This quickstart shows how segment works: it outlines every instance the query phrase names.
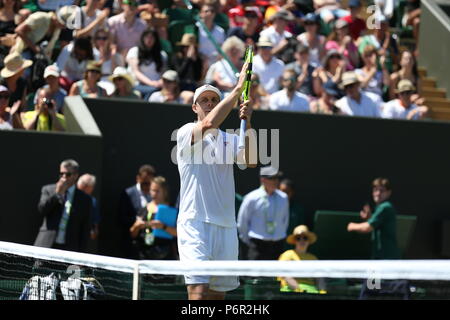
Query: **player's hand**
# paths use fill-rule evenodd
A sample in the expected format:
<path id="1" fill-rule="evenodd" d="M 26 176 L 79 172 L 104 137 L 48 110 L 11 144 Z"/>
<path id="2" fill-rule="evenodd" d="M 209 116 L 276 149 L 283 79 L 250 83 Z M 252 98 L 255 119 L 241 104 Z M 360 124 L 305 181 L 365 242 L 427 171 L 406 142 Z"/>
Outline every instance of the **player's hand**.
<path id="1" fill-rule="evenodd" d="M 246 61 L 243 66 L 240 73 L 237 85 L 236 84 L 236 89 L 238 89 L 240 94 L 241 94 L 244 87 L 245 80 L 246 80 L 249 63 Z"/>
<path id="2" fill-rule="evenodd" d="M 253 110 L 253 109 L 250 104 L 250 101 L 248 100 L 246 101 L 240 105 L 239 110 L 239 117 L 241 120 L 244 119 L 248 121 L 246 122 L 250 122 L 251 117 Z"/>

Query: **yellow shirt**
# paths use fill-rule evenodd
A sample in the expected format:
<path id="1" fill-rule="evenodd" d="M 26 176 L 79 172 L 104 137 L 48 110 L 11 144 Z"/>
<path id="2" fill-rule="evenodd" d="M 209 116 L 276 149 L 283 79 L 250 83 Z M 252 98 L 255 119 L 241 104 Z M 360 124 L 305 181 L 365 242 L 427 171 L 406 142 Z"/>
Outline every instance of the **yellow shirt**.
<path id="1" fill-rule="evenodd" d="M 53 124 L 51 128 L 50 129 L 50 125 L 49 116 L 41 114 L 37 122 L 36 131 L 56 131 Z M 23 121 L 26 122 L 30 121 L 35 115 L 36 111 L 28 111 L 30 112 L 26 112 L 23 116 Z M 65 116 L 56 112 L 56 116 L 61 125 L 64 129 L 66 129 Z"/>
<path id="2" fill-rule="evenodd" d="M 291 261 L 312 260 L 318 260 L 316 256 L 312 254 L 308 253 L 306 253 L 298 255 L 296 251 L 294 250 L 288 250 L 281 254 L 278 260 L 281 261 Z M 315 285 L 315 280 L 312 278 L 298 278 L 294 279 L 296 280 L 298 284 Z M 279 277 L 278 280 L 281 281 L 281 287 L 287 286 L 288 285 L 284 278 Z"/>

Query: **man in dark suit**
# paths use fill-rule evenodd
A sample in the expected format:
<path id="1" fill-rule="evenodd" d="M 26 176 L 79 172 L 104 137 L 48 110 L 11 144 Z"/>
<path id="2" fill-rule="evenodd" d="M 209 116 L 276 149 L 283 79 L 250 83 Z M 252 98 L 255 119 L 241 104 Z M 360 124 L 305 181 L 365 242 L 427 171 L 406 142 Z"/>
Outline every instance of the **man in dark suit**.
<path id="1" fill-rule="evenodd" d="M 56 184 L 45 185 L 42 189 L 38 210 L 44 219 L 34 244 L 35 246 L 60 249 L 81 252 L 86 252 L 90 229 L 90 217 L 92 209 L 92 200 L 83 192 L 77 189 L 75 185 L 79 175 L 79 164 L 75 161 L 70 159 L 62 162 L 60 166 L 59 179 Z"/>
<path id="2" fill-rule="evenodd" d="M 143 210 L 151 200 L 150 193 L 150 186 L 151 182 L 154 177 L 156 172 L 153 166 L 147 164 L 141 166 L 136 177 L 136 184 L 124 190 L 120 195 L 119 208 L 119 222 L 121 226 L 122 234 L 122 242 L 124 254 L 126 258 L 136 258 L 137 253 L 133 252 L 132 245 L 132 240 L 130 234 L 130 229 L 136 220 L 136 217 L 140 210 Z"/>

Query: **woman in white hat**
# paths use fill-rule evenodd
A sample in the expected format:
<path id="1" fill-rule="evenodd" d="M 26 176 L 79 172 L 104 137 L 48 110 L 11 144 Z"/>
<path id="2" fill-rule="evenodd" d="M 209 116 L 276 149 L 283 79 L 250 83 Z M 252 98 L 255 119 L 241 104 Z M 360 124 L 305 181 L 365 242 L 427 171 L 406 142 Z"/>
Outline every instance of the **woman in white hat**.
<path id="1" fill-rule="evenodd" d="M 34 63 L 30 60 L 24 60 L 19 53 L 14 52 L 5 57 L 4 64 L 4 68 L 1 70 L 0 75 L 5 81 L 5 85 L 9 90 L 10 94 L 9 103 L 11 105 L 15 102 L 20 100 L 23 103 L 27 94 L 27 82 L 22 76 L 26 68 L 30 67 Z"/>
<path id="2" fill-rule="evenodd" d="M 140 95 L 139 92 L 133 90 L 135 82 L 131 75 L 127 71 L 124 67 L 115 67 L 114 73 L 108 78 L 114 85 L 114 91 L 109 97 L 119 98 L 140 99 Z"/>
<path id="3" fill-rule="evenodd" d="M 313 260 L 318 260 L 316 256 L 307 252 L 309 246 L 317 241 L 317 237 L 315 233 L 310 231 L 306 225 L 299 225 L 294 229 L 293 234 L 289 235 L 286 240 L 289 244 L 295 245 L 295 249 L 285 251 L 279 258 L 280 261 L 290 261 Z M 314 279 L 284 277 L 280 277 L 281 285 L 281 291 L 289 292 L 293 292 L 322 293 L 324 286 L 321 281 L 316 282 Z M 318 286 L 320 290 L 319 292 Z"/>

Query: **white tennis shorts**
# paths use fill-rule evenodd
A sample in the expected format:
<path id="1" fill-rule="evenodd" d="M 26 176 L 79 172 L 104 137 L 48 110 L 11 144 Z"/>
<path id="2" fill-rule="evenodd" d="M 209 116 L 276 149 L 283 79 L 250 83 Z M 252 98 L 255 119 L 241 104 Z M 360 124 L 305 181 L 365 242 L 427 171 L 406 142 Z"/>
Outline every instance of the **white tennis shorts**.
<path id="1" fill-rule="evenodd" d="M 224 227 L 192 219 L 179 221 L 177 225 L 177 236 L 179 255 L 181 261 L 198 261 L 221 260 L 238 260 L 238 243 L 237 228 L 232 228 Z M 239 281 L 237 276 L 209 276 L 185 275 L 185 284 L 209 284 L 209 288 L 215 291 L 224 292 L 236 289 L 239 285 Z"/>

